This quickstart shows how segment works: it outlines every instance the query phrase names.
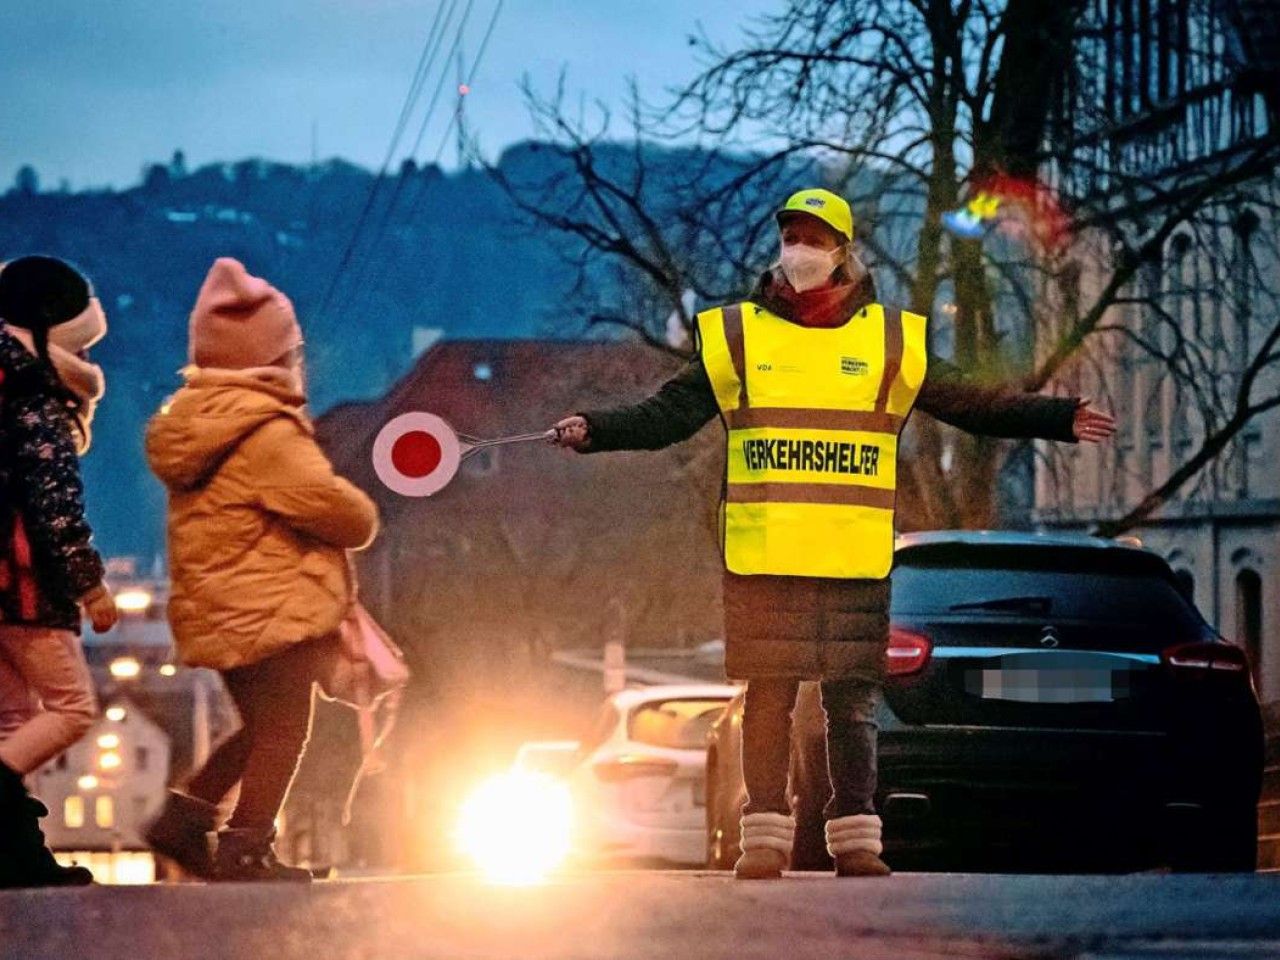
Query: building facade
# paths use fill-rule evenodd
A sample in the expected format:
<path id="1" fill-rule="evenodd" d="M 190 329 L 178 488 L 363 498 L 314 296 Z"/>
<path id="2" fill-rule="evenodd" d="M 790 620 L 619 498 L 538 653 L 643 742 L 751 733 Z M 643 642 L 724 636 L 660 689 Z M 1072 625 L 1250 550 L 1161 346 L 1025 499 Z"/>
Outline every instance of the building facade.
<path id="1" fill-rule="evenodd" d="M 1122 422 L 1114 445 L 1039 451 L 1034 520 L 1044 527 L 1087 529 L 1127 516 L 1151 497 L 1155 509 L 1127 531 L 1167 558 L 1207 619 L 1227 638 L 1248 649 L 1263 701 L 1280 701 L 1280 355 L 1275 350 L 1280 326 L 1280 186 L 1269 163 L 1280 128 L 1280 18 L 1274 4 L 1236 0 L 1092 0 L 1088 13 L 1102 29 L 1082 49 L 1082 60 L 1062 108 L 1095 124 L 1066 163 L 1048 172 L 1065 193 L 1094 200 L 1096 226 L 1075 236 L 1070 290 L 1059 284 L 1049 295 L 1085 303 L 1097 296 L 1112 268 L 1114 231 L 1159 239 L 1062 378 L 1068 388 L 1114 410 Z M 1197 207 L 1194 192 L 1217 177 L 1233 185 Z M 1158 232 L 1167 217 L 1173 229 Z"/>

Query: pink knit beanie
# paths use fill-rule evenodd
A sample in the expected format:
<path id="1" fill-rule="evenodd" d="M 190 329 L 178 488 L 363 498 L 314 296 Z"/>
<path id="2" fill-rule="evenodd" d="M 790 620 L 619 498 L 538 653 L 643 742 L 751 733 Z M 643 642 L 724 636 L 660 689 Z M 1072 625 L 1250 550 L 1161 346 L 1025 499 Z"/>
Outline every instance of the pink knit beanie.
<path id="1" fill-rule="evenodd" d="M 196 366 L 230 369 L 240 369 L 270 365 L 303 341 L 291 300 L 264 280 L 251 276 L 240 262 L 231 258 L 219 258 L 213 265 L 200 290 L 190 320 L 190 359 Z"/>

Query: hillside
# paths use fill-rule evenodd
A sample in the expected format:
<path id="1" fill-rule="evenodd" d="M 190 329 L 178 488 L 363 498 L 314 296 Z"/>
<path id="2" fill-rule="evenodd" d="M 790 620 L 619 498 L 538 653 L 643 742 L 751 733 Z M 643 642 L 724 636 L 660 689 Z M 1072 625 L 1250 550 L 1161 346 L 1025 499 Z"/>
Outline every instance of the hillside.
<path id="1" fill-rule="evenodd" d="M 143 463 L 142 434 L 145 421 L 179 382 L 178 372 L 186 360 L 187 315 L 208 266 L 217 256 L 234 256 L 292 296 L 305 331 L 313 409 L 319 413 L 341 401 L 376 398 L 410 368 L 414 355 L 414 328 L 437 329 L 447 338 L 521 338 L 537 335 L 575 336 L 581 332 L 561 311 L 575 276 L 550 236 L 527 229 L 509 200 L 482 169 L 448 174 L 409 165 L 383 184 L 367 219 L 364 237 L 327 312 L 319 311 L 369 193 L 373 174 L 338 160 L 305 168 L 248 160 L 187 171 L 177 154 L 171 164 L 151 166 L 138 186 L 118 192 L 38 192 L 30 175 L 0 199 L 0 259 L 38 251 L 66 257 L 80 264 L 94 280 L 111 324 L 111 333 L 93 356 L 107 371 L 108 392 L 96 424 L 94 448 L 85 461 L 91 515 L 103 553 L 151 558 L 163 551 L 163 494 Z M 525 182 L 555 173 L 554 152 L 529 144 L 508 149 L 498 167 Z M 688 151 L 656 152 L 672 168 L 688 162 Z M 618 148 L 614 162 L 625 163 L 631 148 Z"/>

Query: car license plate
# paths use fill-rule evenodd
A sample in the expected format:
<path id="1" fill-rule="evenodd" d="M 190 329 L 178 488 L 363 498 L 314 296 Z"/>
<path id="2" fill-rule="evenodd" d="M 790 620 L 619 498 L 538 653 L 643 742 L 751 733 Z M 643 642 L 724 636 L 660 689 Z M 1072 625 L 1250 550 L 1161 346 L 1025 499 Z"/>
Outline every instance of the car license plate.
<path id="1" fill-rule="evenodd" d="M 970 672 L 966 685 L 970 692 L 978 692 L 982 699 L 1032 703 L 1060 704 L 1113 702 L 1127 696 L 1127 684 L 1119 682 L 1111 669 L 1081 669 L 988 668 Z"/>

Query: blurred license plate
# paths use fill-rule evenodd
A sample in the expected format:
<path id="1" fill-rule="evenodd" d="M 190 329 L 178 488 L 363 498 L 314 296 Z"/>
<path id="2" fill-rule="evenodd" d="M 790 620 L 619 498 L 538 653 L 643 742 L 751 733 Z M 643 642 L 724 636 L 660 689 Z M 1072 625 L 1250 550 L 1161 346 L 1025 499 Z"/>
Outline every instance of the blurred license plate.
<path id="1" fill-rule="evenodd" d="M 1073 668 L 1040 669 L 1003 667 L 967 671 L 966 689 L 984 699 L 1032 703 L 1066 704 L 1071 703 L 1103 703 L 1125 698 L 1129 695 L 1128 670 Z"/>

